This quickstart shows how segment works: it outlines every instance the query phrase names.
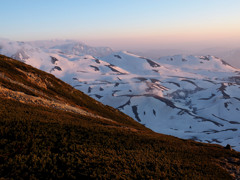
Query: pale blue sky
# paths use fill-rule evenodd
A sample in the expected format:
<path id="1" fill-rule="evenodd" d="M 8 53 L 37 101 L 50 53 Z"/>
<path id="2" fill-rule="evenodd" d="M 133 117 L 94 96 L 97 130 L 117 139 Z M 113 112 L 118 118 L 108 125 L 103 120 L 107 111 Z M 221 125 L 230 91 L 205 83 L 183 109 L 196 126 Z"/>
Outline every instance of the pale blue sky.
<path id="1" fill-rule="evenodd" d="M 135 46 L 136 47 L 153 46 L 157 45 L 167 47 L 184 45 L 189 46 L 193 44 L 219 44 L 223 43 L 237 45 L 240 39 L 240 0 L 0 0 L 0 20 L 1 24 L 0 29 L 0 37 L 15 40 L 24 40 L 63 39 L 78 39 L 91 44 L 101 45 L 106 45 L 118 48 Z"/>

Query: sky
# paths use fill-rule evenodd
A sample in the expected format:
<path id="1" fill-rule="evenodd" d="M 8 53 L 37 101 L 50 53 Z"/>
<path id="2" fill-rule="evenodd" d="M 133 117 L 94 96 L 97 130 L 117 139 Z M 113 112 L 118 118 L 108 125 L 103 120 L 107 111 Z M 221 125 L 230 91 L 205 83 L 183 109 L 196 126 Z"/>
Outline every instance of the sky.
<path id="1" fill-rule="evenodd" d="M 0 0 L 0 20 L 1 24 L 0 29 L 0 37 L 12 40 L 24 41 L 54 39 L 77 39 L 91 45 L 102 46 L 109 46 L 116 49 L 137 49 L 135 50 L 158 48 L 191 48 L 221 46 L 225 46 L 240 47 L 240 0 Z"/>

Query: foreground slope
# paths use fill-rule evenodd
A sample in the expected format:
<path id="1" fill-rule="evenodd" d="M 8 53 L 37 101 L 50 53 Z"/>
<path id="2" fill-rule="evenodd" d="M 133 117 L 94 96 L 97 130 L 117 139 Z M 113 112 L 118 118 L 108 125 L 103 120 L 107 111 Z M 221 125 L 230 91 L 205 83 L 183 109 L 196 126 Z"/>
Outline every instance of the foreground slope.
<path id="1" fill-rule="evenodd" d="M 107 106 L 105 106 L 75 89 L 51 75 L 4 56 L 0 56 L 0 122 L 1 126 L 0 157 L 0 172 L 1 178 L 27 179 L 66 179 L 93 178 L 108 179 L 116 178 L 127 179 L 132 178 L 136 179 L 167 178 L 178 179 L 182 178 L 191 179 L 230 179 L 239 177 L 239 153 L 225 149 L 221 146 L 198 143 L 193 141 L 180 139 L 155 133 L 141 125 L 119 111 Z"/>

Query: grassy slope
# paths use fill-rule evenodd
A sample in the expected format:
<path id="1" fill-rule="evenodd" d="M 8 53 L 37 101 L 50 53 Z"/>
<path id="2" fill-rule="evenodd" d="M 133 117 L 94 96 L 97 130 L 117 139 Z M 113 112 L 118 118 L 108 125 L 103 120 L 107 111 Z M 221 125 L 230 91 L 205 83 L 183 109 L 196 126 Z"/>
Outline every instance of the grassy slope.
<path id="1" fill-rule="evenodd" d="M 81 115 L 35 105 L 24 104 L 13 100 L 0 97 L 0 177 L 19 179 L 33 178 L 48 179 L 75 178 L 79 179 L 81 177 L 110 179 L 115 178 L 127 179 L 131 178 L 138 179 L 157 179 L 161 178 L 170 179 L 231 179 L 230 175 L 216 164 L 215 161 L 230 157 L 239 157 L 238 153 L 229 151 L 218 145 L 211 145 L 193 142 L 155 133 L 139 124 L 130 118 L 120 112 L 96 102 L 96 101 L 59 80 L 55 79 L 53 76 L 16 61 L 10 60 L 4 56 L 0 56 L 0 72 L 4 72 L 8 77 L 38 89 L 52 97 L 57 98 L 72 104 L 76 104 L 85 108 L 92 112 L 112 119 L 121 124 L 83 116 Z M 52 82 L 47 89 L 42 89 L 27 81 L 25 75 L 16 71 L 15 67 L 23 69 L 27 72 L 38 73 L 43 81 Z M 21 91 L 27 93 L 32 93 L 21 87 L 14 86 L 0 79 L 0 86 L 5 86 L 17 91 Z M 122 127 L 123 126 L 133 128 L 139 130 L 136 132 Z"/>

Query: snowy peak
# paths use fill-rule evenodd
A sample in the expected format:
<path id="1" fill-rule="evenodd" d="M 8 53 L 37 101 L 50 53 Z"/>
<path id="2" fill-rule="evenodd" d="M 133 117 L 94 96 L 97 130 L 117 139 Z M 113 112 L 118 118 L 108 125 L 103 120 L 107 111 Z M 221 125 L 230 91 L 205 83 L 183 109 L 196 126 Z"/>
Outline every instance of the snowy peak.
<path id="1" fill-rule="evenodd" d="M 100 59 L 104 60 L 104 61 L 119 67 L 128 71 L 134 74 L 153 74 L 154 72 L 153 70 L 161 66 L 160 65 L 160 64 L 150 59 L 146 58 L 130 53 L 126 51 L 121 51 L 119 52 L 115 52 L 107 56 Z"/>
<path id="2" fill-rule="evenodd" d="M 23 62 L 24 62 L 31 57 L 22 49 L 18 49 L 20 50 L 17 50 L 17 52 L 11 56 L 13 59 L 19 60 Z"/>

